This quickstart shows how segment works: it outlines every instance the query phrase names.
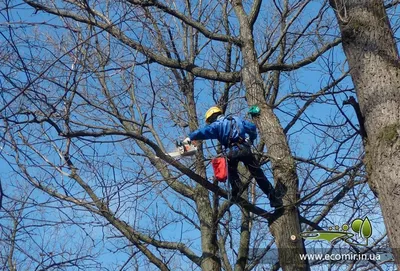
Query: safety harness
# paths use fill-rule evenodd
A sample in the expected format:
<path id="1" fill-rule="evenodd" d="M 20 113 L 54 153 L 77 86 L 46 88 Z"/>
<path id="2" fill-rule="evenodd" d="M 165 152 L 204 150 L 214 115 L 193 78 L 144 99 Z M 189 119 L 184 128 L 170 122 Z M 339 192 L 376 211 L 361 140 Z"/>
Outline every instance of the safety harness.
<path id="1" fill-rule="evenodd" d="M 245 141 L 239 134 L 240 134 L 240 130 L 238 125 L 235 119 L 231 116 L 227 116 L 226 119 L 230 121 L 230 130 L 229 132 L 227 146 L 222 146 L 222 153 L 220 154 L 216 157 L 211 160 L 214 172 L 215 179 L 219 181 L 220 182 L 226 182 L 228 175 L 227 153 L 227 149 L 236 146 L 240 149 L 242 148 L 241 146 Z M 238 138 L 239 139 L 234 142 L 232 142 L 232 138 L 233 130 L 234 128 L 238 132 Z"/>

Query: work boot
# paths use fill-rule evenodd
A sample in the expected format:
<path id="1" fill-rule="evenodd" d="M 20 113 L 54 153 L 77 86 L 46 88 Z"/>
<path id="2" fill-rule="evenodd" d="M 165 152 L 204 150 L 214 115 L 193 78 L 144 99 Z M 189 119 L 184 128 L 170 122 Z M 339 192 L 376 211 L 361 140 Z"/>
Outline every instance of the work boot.
<path id="1" fill-rule="evenodd" d="M 283 198 L 284 194 L 285 196 L 287 192 L 287 190 L 286 186 L 281 183 L 283 182 L 278 181 L 275 187 L 274 192 L 277 198 Z"/>
<path id="2" fill-rule="evenodd" d="M 276 185 L 275 189 L 272 190 L 271 192 L 272 192 L 269 197 L 270 201 L 270 206 L 274 208 L 279 208 L 283 206 L 283 202 L 282 199 L 285 194 L 286 194 L 287 190 L 285 186 L 280 182 L 279 181 Z"/>
<path id="3" fill-rule="evenodd" d="M 283 202 L 281 197 L 277 197 L 275 194 L 275 193 L 269 195 L 270 205 L 273 208 L 279 208 L 283 206 Z"/>

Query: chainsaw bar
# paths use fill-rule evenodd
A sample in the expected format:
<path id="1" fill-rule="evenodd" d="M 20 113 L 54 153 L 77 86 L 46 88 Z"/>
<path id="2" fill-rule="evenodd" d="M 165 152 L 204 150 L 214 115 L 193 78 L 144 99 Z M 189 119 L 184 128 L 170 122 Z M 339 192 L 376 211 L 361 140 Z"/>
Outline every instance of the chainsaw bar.
<path id="1" fill-rule="evenodd" d="M 166 153 L 168 155 L 172 157 L 173 158 L 177 158 L 191 156 L 195 154 L 196 154 L 197 150 L 197 146 L 196 146 L 191 143 L 184 143 L 180 141 L 177 141 L 176 144 L 176 148 L 177 150 L 172 152 Z"/>

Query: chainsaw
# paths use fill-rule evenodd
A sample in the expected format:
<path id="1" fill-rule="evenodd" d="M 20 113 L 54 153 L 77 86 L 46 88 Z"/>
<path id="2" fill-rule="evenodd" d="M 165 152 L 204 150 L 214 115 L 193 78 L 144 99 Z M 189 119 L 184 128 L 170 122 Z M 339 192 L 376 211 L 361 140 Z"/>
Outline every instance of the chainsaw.
<path id="1" fill-rule="evenodd" d="M 174 158 L 178 158 L 182 156 L 191 156 L 197 153 L 197 147 L 191 142 L 176 141 L 175 143 L 176 149 L 178 151 L 167 153 L 168 155 Z"/>
<path id="2" fill-rule="evenodd" d="M 168 153 L 167 154 L 172 157 L 175 158 L 190 156 L 194 155 L 197 151 L 197 146 L 194 145 L 193 142 L 189 142 L 189 143 L 181 141 L 176 141 L 176 151 Z"/>

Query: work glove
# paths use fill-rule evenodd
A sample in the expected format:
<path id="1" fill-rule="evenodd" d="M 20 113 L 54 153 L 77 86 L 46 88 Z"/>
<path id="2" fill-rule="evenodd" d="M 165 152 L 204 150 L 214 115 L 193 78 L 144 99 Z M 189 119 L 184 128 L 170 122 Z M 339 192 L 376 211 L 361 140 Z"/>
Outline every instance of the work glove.
<path id="1" fill-rule="evenodd" d="M 191 139 L 188 137 L 186 138 L 182 141 L 183 144 L 187 144 L 190 145 L 191 143 Z"/>

